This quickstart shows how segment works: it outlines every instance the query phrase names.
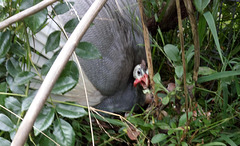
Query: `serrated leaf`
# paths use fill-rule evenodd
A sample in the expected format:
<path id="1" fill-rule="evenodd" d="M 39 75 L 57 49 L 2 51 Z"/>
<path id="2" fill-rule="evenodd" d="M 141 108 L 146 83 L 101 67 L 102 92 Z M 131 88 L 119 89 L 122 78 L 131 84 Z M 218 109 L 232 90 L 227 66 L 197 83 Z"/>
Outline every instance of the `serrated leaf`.
<path id="1" fill-rule="evenodd" d="M 18 73 L 14 79 L 14 83 L 17 85 L 22 85 L 26 83 L 31 80 L 35 75 L 36 77 L 36 74 L 32 72 L 27 71 L 23 71 L 23 72 Z"/>
<path id="2" fill-rule="evenodd" d="M 18 61 L 14 58 L 13 57 L 11 58 L 8 60 L 7 60 L 6 64 L 6 68 L 8 72 L 9 72 L 12 77 L 15 77 L 17 74 L 18 73 L 22 71 L 21 67 L 19 65 Z"/>
<path id="3" fill-rule="evenodd" d="M 167 105 L 169 102 L 169 97 L 167 96 L 162 99 L 162 103 L 163 105 Z"/>
<path id="4" fill-rule="evenodd" d="M 78 68 L 75 62 L 73 61 L 69 61 L 65 67 L 63 71 L 57 81 L 53 88 L 52 93 L 59 94 L 65 93 L 66 92 L 75 87 L 75 86 L 78 82 L 79 74 Z"/>
<path id="5" fill-rule="evenodd" d="M 22 94 L 26 93 L 25 92 L 25 86 L 23 85 L 16 85 L 14 82 L 13 78 L 11 76 L 7 76 L 6 80 L 8 85 L 9 85 L 10 90 L 15 93 Z"/>
<path id="6" fill-rule="evenodd" d="M 44 9 L 43 10 L 28 17 L 24 19 L 26 24 L 27 24 L 27 26 L 31 29 L 34 34 L 36 34 L 39 30 L 40 32 L 40 30 L 45 23 L 47 19 L 47 11 L 48 10 Z"/>
<path id="7" fill-rule="evenodd" d="M 168 135 L 160 133 L 161 134 L 158 134 L 154 136 L 153 137 L 151 140 L 152 143 L 155 144 L 160 142 L 164 140 L 168 137 Z"/>
<path id="8" fill-rule="evenodd" d="M 45 47 L 45 52 L 47 53 L 54 50 L 58 47 L 60 42 L 60 38 L 61 32 L 59 31 L 55 31 L 53 32 L 48 36 L 47 41 Z"/>
<path id="9" fill-rule="evenodd" d="M 5 106 L 10 110 L 14 111 L 16 113 L 20 113 L 21 109 L 21 104 L 16 98 L 9 96 L 11 97 L 6 98 L 5 101 Z"/>
<path id="10" fill-rule="evenodd" d="M 79 21 L 77 18 L 72 18 L 74 19 L 69 20 L 64 26 L 65 31 L 69 33 L 72 33 L 76 26 L 78 25 Z"/>
<path id="11" fill-rule="evenodd" d="M 11 144 L 11 142 L 6 139 L 5 139 L 1 137 L 0 136 L 0 140 L 1 146 L 10 146 Z"/>
<path id="12" fill-rule="evenodd" d="M 47 74 L 51 67 L 53 63 L 57 57 L 58 53 L 55 53 L 53 57 L 52 55 L 52 58 L 47 61 L 42 67 L 41 72 L 42 75 L 47 75 Z"/>
<path id="13" fill-rule="evenodd" d="M 80 42 L 75 50 L 76 53 L 78 57 L 85 59 L 97 59 L 101 58 L 101 55 L 99 51 L 93 44 L 86 42 Z"/>
<path id="14" fill-rule="evenodd" d="M 5 115 L 1 113 L 0 114 L 0 130 L 9 132 L 10 131 L 14 128 L 14 125 L 10 119 Z"/>
<path id="15" fill-rule="evenodd" d="M 21 111 L 25 111 L 28 110 L 28 109 L 32 102 L 37 92 L 37 90 L 35 91 L 31 93 L 30 93 L 28 97 L 23 99 L 21 107 Z"/>
<path id="16" fill-rule="evenodd" d="M 54 122 L 53 136 L 54 135 L 56 139 L 56 142 L 60 144 L 61 145 L 69 146 L 73 146 L 75 143 L 75 133 L 73 129 L 69 123 L 64 120 L 60 118 L 58 119 Z"/>
<path id="17" fill-rule="evenodd" d="M 181 59 L 179 53 L 179 49 L 177 48 L 178 47 L 171 44 L 168 44 L 164 46 L 164 51 L 169 59 L 175 62 L 180 61 L 181 61 Z"/>
<path id="18" fill-rule="evenodd" d="M 0 58 L 5 57 L 5 56 L 8 52 L 10 48 L 11 42 L 11 33 L 10 31 L 6 31 L 4 32 L 0 32 Z"/>
<path id="19" fill-rule="evenodd" d="M 64 104 L 57 104 L 56 109 L 58 113 L 64 117 L 71 118 L 75 118 L 84 117 L 82 116 L 87 115 L 87 113 L 83 108 L 75 106 Z"/>
<path id="20" fill-rule="evenodd" d="M 41 131 L 43 131 L 47 129 L 52 123 L 54 119 L 54 109 L 49 107 L 44 107 L 46 108 L 43 108 L 41 112 L 38 116 L 34 124 L 34 126 L 40 130 Z M 34 133 L 36 137 L 40 132 L 38 130 L 34 129 Z"/>
<path id="21" fill-rule="evenodd" d="M 38 32 L 45 23 L 47 19 L 47 9 L 44 9 L 39 12 L 27 17 L 27 18 L 24 19 L 25 22 L 27 26 L 31 29 L 34 34 Z M 34 5 L 35 5 L 41 1 L 42 0 L 22 0 L 21 4 L 20 5 L 20 10 L 24 10 Z"/>
<path id="22" fill-rule="evenodd" d="M 48 137 L 44 137 L 46 136 L 42 136 L 40 141 L 39 142 L 39 146 L 56 146 L 56 144 L 48 138 L 49 136 L 51 139 L 54 139 L 54 136 L 51 132 L 50 134 L 50 130 L 47 130 L 43 132 L 45 133 Z"/>
<path id="23" fill-rule="evenodd" d="M 180 117 L 179 122 L 179 127 L 185 126 L 185 125 L 187 121 L 186 113 L 185 113 Z M 188 119 L 190 119 L 192 115 L 192 112 L 188 112 Z"/>
<path id="24" fill-rule="evenodd" d="M 17 43 L 15 43 L 11 45 L 10 52 L 20 57 L 24 57 L 26 53 L 26 52 L 22 47 L 22 46 Z"/>
<path id="25" fill-rule="evenodd" d="M 72 5 L 74 5 L 74 2 L 70 2 L 66 3 L 67 2 L 62 2 L 64 3 L 60 3 L 55 6 L 54 6 L 53 10 L 54 9 L 52 13 L 52 15 L 55 14 L 53 15 L 57 14 L 56 15 L 64 14 L 65 13 L 71 9 L 70 5 L 70 4 Z M 68 3 L 69 3 L 70 3 L 69 5 Z"/>

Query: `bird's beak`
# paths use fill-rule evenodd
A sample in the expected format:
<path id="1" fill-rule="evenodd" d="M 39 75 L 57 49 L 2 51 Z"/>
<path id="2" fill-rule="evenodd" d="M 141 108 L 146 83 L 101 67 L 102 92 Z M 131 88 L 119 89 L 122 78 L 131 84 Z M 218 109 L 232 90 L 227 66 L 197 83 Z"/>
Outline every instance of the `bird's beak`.
<path id="1" fill-rule="evenodd" d="M 135 86 L 136 88 L 137 84 L 141 83 L 139 84 L 144 88 L 142 89 L 147 89 L 149 86 L 149 81 L 148 76 L 149 75 L 145 74 L 140 78 L 135 80 L 134 83 L 134 88 Z"/>

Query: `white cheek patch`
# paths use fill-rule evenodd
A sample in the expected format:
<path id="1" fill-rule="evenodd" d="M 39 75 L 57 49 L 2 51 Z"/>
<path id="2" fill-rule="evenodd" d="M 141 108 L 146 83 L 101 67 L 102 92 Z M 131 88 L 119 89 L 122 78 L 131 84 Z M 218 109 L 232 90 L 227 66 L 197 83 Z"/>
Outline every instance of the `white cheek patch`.
<path id="1" fill-rule="evenodd" d="M 137 72 L 140 70 L 141 70 L 141 66 L 139 65 L 137 65 L 134 69 L 133 73 L 133 77 L 136 79 L 140 78 L 139 77 Z"/>

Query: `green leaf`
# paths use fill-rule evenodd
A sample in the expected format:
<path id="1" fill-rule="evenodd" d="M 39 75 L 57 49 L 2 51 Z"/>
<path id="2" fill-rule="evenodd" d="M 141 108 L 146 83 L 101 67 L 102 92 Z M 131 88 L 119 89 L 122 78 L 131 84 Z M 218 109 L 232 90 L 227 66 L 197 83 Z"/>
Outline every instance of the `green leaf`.
<path id="1" fill-rule="evenodd" d="M 101 116 L 97 115 L 94 115 L 94 118 L 95 116 L 98 120 L 105 121 L 108 123 L 112 124 L 113 125 L 124 127 L 126 126 L 125 123 L 117 119 L 113 119 Z"/>
<path id="2" fill-rule="evenodd" d="M 216 73 L 216 71 L 208 67 L 199 67 L 199 71 L 198 74 L 201 75 L 209 75 L 215 73 Z"/>
<path id="3" fill-rule="evenodd" d="M 7 86 L 6 82 L 2 82 L 1 84 L 0 82 L 0 92 L 5 92 L 6 94 L 7 90 Z M 0 104 L 2 105 L 6 104 L 4 103 L 5 101 L 6 95 L 0 94 Z"/>
<path id="4" fill-rule="evenodd" d="M 33 92 L 28 95 L 28 97 L 23 99 L 21 107 L 21 111 L 25 111 L 28 110 L 28 109 L 32 102 L 37 92 L 37 90 Z"/>
<path id="5" fill-rule="evenodd" d="M 20 4 L 20 10 L 22 11 L 34 5 L 34 0 L 22 0 L 22 2 Z"/>
<path id="6" fill-rule="evenodd" d="M 168 137 L 168 135 L 160 133 L 161 134 L 158 134 L 154 136 L 153 137 L 151 140 L 152 143 L 155 144 L 160 142 L 164 140 Z"/>
<path id="7" fill-rule="evenodd" d="M 189 145 L 185 142 L 181 142 L 181 146 L 187 146 Z"/>
<path id="8" fill-rule="evenodd" d="M 179 122 L 179 127 L 185 126 L 185 125 L 187 121 L 186 113 L 185 113 L 180 117 Z M 190 119 L 192 115 L 192 112 L 188 112 L 188 119 Z"/>
<path id="9" fill-rule="evenodd" d="M 1 146 L 10 146 L 11 144 L 11 142 L 6 139 L 5 139 L 1 137 L 0 136 L 0 140 Z"/>
<path id="10" fill-rule="evenodd" d="M 180 61 L 181 61 L 181 59 L 179 53 L 179 49 L 177 48 L 178 47 L 171 44 L 168 44 L 164 46 L 164 51 L 169 59 L 175 62 Z"/>
<path id="11" fill-rule="evenodd" d="M 10 119 L 5 115 L 1 113 L 0 114 L 0 130 L 9 132 L 10 131 L 14 128 L 14 125 Z"/>
<path id="12" fill-rule="evenodd" d="M 87 115 L 87 113 L 83 108 L 71 105 L 65 104 L 57 104 L 56 109 L 58 113 L 64 117 L 71 118 L 75 118 L 84 117 L 82 116 Z"/>
<path id="13" fill-rule="evenodd" d="M 180 78 L 181 78 L 183 74 L 183 66 L 176 66 L 175 69 L 175 73 L 179 79 Z"/>
<path id="14" fill-rule="evenodd" d="M 199 18 L 198 24 L 198 28 L 199 38 L 200 46 L 202 46 L 203 41 L 206 35 L 206 21 L 203 15 L 200 15 Z"/>
<path id="15" fill-rule="evenodd" d="M 54 139 L 54 135 L 51 133 L 50 132 L 50 127 L 49 130 L 44 131 L 44 133 L 48 136 L 48 137 L 44 137 L 46 136 L 42 136 L 40 141 L 39 142 L 39 146 L 56 146 L 56 144 L 48 138 L 49 136 L 51 139 Z"/>
<path id="16" fill-rule="evenodd" d="M 206 12 L 203 14 L 205 18 L 212 33 L 215 43 L 217 47 L 218 52 L 222 62 L 223 65 L 224 63 L 223 58 L 222 51 L 220 47 L 218 36 L 217 34 L 215 22 L 211 13 L 209 12 L 210 11 Z"/>
<path id="17" fill-rule="evenodd" d="M 171 127 L 167 124 L 163 122 L 157 122 L 156 125 L 160 128 L 165 130 L 169 130 L 170 128 Z"/>
<path id="18" fill-rule="evenodd" d="M 229 137 L 231 136 L 225 135 L 221 135 L 221 138 L 219 139 L 222 139 L 228 143 L 226 144 L 229 144 L 231 146 L 237 146 L 237 144 Z"/>
<path id="19" fill-rule="evenodd" d="M 11 45 L 10 52 L 20 57 L 24 57 L 26 53 L 26 52 L 22 47 L 22 46 L 17 43 L 15 43 Z"/>
<path id="20" fill-rule="evenodd" d="M 39 12 L 24 19 L 26 24 L 27 24 L 27 26 L 31 29 L 34 34 L 41 30 L 41 29 L 44 25 L 47 19 L 47 10 L 45 9 Z"/>
<path id="21" fill-rule="evenodd" d="M 171 135 L 175 132 L 179 131 L 183 131 L 183 129 L 179 127 L 180 128 L 173 128 L 168 130 L 168 135 Z"/>
<path id="22" fill-rule="evenodd" d="M 187 51 L 186 54 L 186 58 L 188 64 L 189 62 L 192 58 L 194 55 L 194 47 L 192 44 Z"/>
<path id="23" fill-rule="evenodd" d="M 26 83 L 31 80 L 35 75 L 36 77 L 36 74 L 32 72 L 27 71 L 23 71 L 23 72 L 18 73 L 14 79 L 14 83 L 16 83 L 16 85 L 22 85 Z"/>
<path id="24" fill-rule="evenodd" d="M 59 31 L 55 31 L 51 33 L 48 37 L 45 48 L 45 52 L 47 53 L 54 50 L 58 47 L 60 42 L 60 38 L 61 32 Z"/>
<path id="25" fill-rule="evenodd" d="M 96 59 L 101 58 L 101 55 L 99 51 L 93 44 L 86 42 L 80 42 L 77 47 L 75 51 L 78 57 L 85 59 Z"/>
<path id="26" fill-rule="evenodd" d="M 162 103 L 163 105 L 167 105 L 169 102 L 169 97 L 167 96 L 162 99 Z"/>
<path id="27" fill-rule="evenodd" d="M 70 8 L 71 10 L 70 3 L 72 6 L 73 4 L 74 6 L 74 2 L 70 2 L 68 5 L 65 1 L 64 3 L 60 3 L 55 6 L 54 6 L 53 10 L 54 9 L 52 12 L 52 16 L 53 14 L 56 15 L 54 14 L 58 15 L 63 14 L 70 10 Z"/>
<path id="28" fill-rule="evenodd" d="M 0 32 L 0 58 L 5 57 L 5 56 L 8 52 L 10 48 L 11 42 L 11 33 L 10 31 L 6 31 L 4 32 Z"/>
<path id="29" fill-rule="evenodd" d="M 202 146 L 225 146 L 227 145 L 221 142 L 212 142 L 210 143 L 209 143 L 201 145 Z"/>
<path id="30" fill-rule="evenodd" d="M 203 13 L 203 11 L 207 6 L 210 2 L 210 0 L 194 0 L 194 4 L 197 10 L 201 13 Z"/>
<path id="31" fill-rule="evenodd" d="M 75 131 L 74 133 L 73 129 L 69 123 L 60 118 L 58 119 L 54 122 L 53 136 L 54 135 L 56 139 L 56 142 L 60 144 L 61 145 L 70 146 L 74 146 L 75 142 Z"/>
<path id="32" fill-rule="evenodd" d="M 4 77 L 5 75 L 6 77 L 6 72 L 7 74 L 5 66 L 2 64 L 0 64 L 0 78 Z"/>
<path id="33" fill-rule="evenodd" d="M 5 101 L 5 106 L 10 110 L 14 111 L 16 113 L 20 113 L 21 109 L 21 104 L 16 98 L 9 96 L 11 97 L 6 98 Z"/>
<path id="34" fill-rule="evenodd" d="M 59 53 L 55 53 L 53 57 L 52 55 L 52 58 L 47 61 L 42 67 L 41 72 L 42 75 L 47 75 L 47 74 L 51 67 L 56 58 L 57 58 L 58 54 Z"/>
<path id="35" fill-rule="evenodd" d="M 25 22 L 27 26 L 31 29 L 34 34 L 36 33 L 42 28 L 45 23 L 47 19 L 47 9 L 44 9 L 39 12 L 27 17 L 27 18 L 24 19 Z M 33 6 L 41 1 L 42 0 L 22 0 L 21 4 L 20 5 L 20 10 L 24 10 L 32 6 Z"/>
<path id="36" fill-rule="evenodd" d="M 6 80 L 8 85 L 9 85 L 10 90 L 15 93 L 22 94 L 26 93 L 25 92 L 25 86 L 23 85 L 16 85 L 14 82 L 12 77 L 11 76 L 7 76 Z"/>
<path id="37" fill-rule="evenodd" d="M 9 72 L 12 77 L 15 77 L 18 73 L 22 71 L 21 66 L 20 68 L 18 61 L 14 58 L 12 57 L 8 60 L 7 60 L 6 64 L 6 68 L 8 72 Z"/>
<path id="38" fill-rule="evenodd" d="M 223 93 L 222 91 L 223 101 L 223 110 L 222 108 L 224 115 L 224 117 L 227 118 L 227 111 L 228 99 L 228 95 L 230 95 L 228 89 L 228 87 L 226 82 L 228 82 L 226 80 L 222 80 L 221 84 L 222 88 Z"/>
<path id="39" fill-rule="evenodd" d="M 78 82 L 79 74 L 78 68 L 75 62 L 73 61 L 69 61 L 65 67 L 64 69 L 53 88 L 52 93 L 59 94 L 64 93 L 75 87 L 75 86 Z"/>
<path id="40" fill-rule="evenodd" d="M 198 78 L 198 83 L 201 83 L 213 80 L 221 79 L 223 78 L 235 76 L 240 75 L 240 70 L 236 70 L 238 71 L 227 71 L 214 73 L 210 75 L 206 76 L 205 76 Z"/>
<path id="41" fill-rule="evenodd" d="M 79 21 L 77 18 L 72 18 L 74 19 L 69 20 L 64 26 L 65 31 L 69 33 L 72 33 L 76 26 L 78 25 Z"/>
<path id="42" fill-rule="evenodd" d="M 46 108 L 43 108 L 41 112 L 38 116 L 34 124 L 35 127 L 41 131 L 43 131 L 47 129 L 52 123 L 54 119 L 54 109 L 49 107 L 44 107 Z M 34 128 L 34 133 L 36 137 L 39 133 L 39 131 L 35 129 Z"/>
<path id="43" fill-rule="evenodd" d="M 153 78 L 153 81 L 156 83 L 161 84 L 161 77 L 159 73 L 156 73 Z"/>

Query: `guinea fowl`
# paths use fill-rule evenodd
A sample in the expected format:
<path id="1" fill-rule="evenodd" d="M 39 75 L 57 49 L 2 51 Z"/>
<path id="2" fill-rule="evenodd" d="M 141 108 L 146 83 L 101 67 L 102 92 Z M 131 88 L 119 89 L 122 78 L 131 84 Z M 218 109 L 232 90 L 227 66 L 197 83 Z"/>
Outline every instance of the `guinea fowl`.
<path id="1" fill-rule="evenodd" d="M 141 64 L 142 60 L 146 60 L 145 51 L 143 47 L 143 38 L 141 30 L 140 15 L 137 0 L 131 0 L 119 1 L 117 0 L 109 0 L 94 20 L 93 25 L 89 28 L 81 41 L 92 43 L 100 51 L 102 58 L 100 59 L 86 59 L 78 58 L 79 61 L 84 72 L 84 76 L 88 95 L 88 99 L 90 106 L 94 106 L 103 110 L 114 112 L 130 111 L 134 104 L 143 104 L 145 100 L 145 96 L 142 91 L 142 87 L 137 85 L 139 82 L 145 89 L 148 85 L 148 81 L 147 76 L 142 74 L 146 72 L 146 67 L 143 65 L 138 66 L 136 70 L 140 70 L 143 66 L 141 73 L 144 78 L 134 82 L 133 73 L 134 68 L 137 64 Z M 58 100 L 65 101 L 73 101 L 86 106 L 86 100 L 81 77 L 79 77 L 79 82 L 72 90 L 63 95 L 54 95 L 53 97 Z M 79 1 L 74 1 L 73 9 L 66 13 L 59 16 L 59 18 L 64 24 L 73 18 L 77 17 L 75 13 L 81 18 L 93 2 L 93 0 L 81 0 Z M 42 39 L 37 35 L 36 40 Z M 50 24 L 46 27 L 52 27 Z"/>

